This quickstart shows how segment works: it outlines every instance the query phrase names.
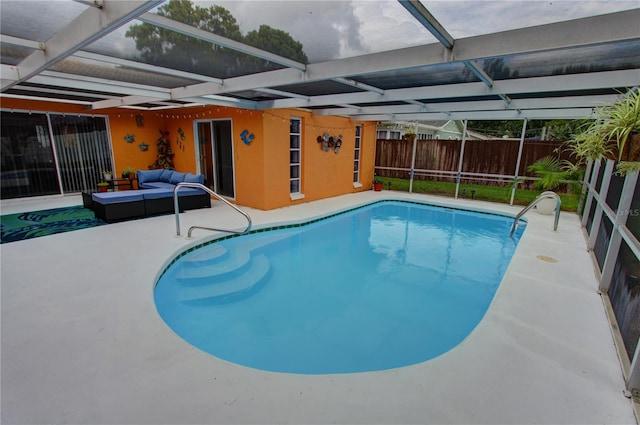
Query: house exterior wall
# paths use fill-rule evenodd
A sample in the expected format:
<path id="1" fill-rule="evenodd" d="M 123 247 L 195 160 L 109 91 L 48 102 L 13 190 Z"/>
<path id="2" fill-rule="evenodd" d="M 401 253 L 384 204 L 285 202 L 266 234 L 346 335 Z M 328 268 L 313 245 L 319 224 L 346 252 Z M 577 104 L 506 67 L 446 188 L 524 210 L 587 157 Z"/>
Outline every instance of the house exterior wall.
<path id="1" fill-rule="evenodd" d="M 197 172 L 197 149 L 195 141 L 195 122 L 202 120 L 230 119 L 232 124 L 232 135 L 235 181 L 235 202 L 242 205 L 265 210 L 371 189 L 374 170 L 376 132 L 375 123 L 355 122 L 343 117 L 314 117 L 311 112 L 296 110 L 279 110 L 253 111 L 227 107 L 212 106 L 152 111 L 143 111 L 124 109 L 108 109 L 96 111 L 86 111 L 82 106 L 61 103 L 32 101 L 6 98 L 2 100 L 2 108 L 29 111 L 83 114 L 108 117 L 108 121 L 116 175 L 121 175 L 123 168 L 147 169 L 156 159 L 156 143 L 162 130 L 169 132 L 169 139 L 174 153 L 174 165 L 177 170 L 188 172 Z M 289 187 L 290 146 L 289 133 L 289 121 L 292 116 L 302 120 L 301 149 L 301 199 L 291 199 Z M 362 126 L 360 157 L 360 186 L 353 183 L 355 129 L 358 124 Z M 323 151 L 316 139 L 325 132 L 336 138 L 341 134 L 343 143 L 338 153 Z M 255 136 L 249 146 L 242 141 L 240 134 L 244 129 Z M 124 138 L 128 134 L 135 134 L 135 142 L 127 143 Z M 141 151 L 139 145 L 144 142 L 149 145 L 148 151 Z M 183 141 L 179 134 L 179 128 L 185 136 Z"/>

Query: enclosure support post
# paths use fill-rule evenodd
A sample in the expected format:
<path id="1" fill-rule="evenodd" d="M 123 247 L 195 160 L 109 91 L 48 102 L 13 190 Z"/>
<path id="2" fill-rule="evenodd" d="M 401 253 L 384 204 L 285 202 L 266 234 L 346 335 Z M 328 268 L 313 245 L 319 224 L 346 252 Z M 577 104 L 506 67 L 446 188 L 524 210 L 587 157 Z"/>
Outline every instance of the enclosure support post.
<path id="1" fill-rule="evenodd" d="M 632 360 L 628 377 L 627 382 L 627 389 L 631 395 L 635 396 L 638 395 L 633 393 L 640 390 L 640 343 L 638 343 Z"/>
<path id="2" fill-rule="evenodd" d="M 627 174 L 625 179 L 613 225 L 612 233 L 607 250 L 606 257 L 603 264 L 600 281 L 599 289 L 601 293 L 607 293 L 613 277 L 615 265 L 618 258 L 620 247 L 622 240 L 622 236 L 620 232 L 620 226 L 626 225 L 627 219 L 629 215 L 638 177 L 638 173 Z"/>
<path id="3" fill-rule="evenodd" d="M 417 134 L 418 128 L 418 123 L 416 120 L 414 128 L 414 134 L 415 136 L 413 140 L 412 158 L 411 163 L 410 177 L 409 188 L 409 193 L 412 193 L 412 189 L 414 177 L 415 164 L 416 158 L 417 144 L 418 132 Z"/>
<path id="4" fill-rule="evenodd" d="M 595 187 L 599 173 L 601 165 L 601 160 L 590 160 L 590 163 L 593 163 L 592 171 L 591 172 L 591 176 L 587 184 L 586 200 L 584 206 L 582 219 L 581 223 L 583 227 L 586 227 L 590 212 L 592 202 L 594 201 L 594 197 Z M 585 172 L 585 179 L 587 175 Z"/>
<path id="5" fill-rule="evenodd" d="M 463 132 L 462 137 L 461 148 L 457 173 L 456 180 L 455 199 L 459 198 L 458 197 L 463 161 L 465 144 L 467 131 L 467 127 L 468 121 L 464 119 L 463 128 Z"/>
<path id="6" fill-rule="evenodd" d="M 602 219 L 603 212 L 610 184 L 611 176 L 614 170 L 615 162 L 612 160 L 607 160 L 603 177 L 601 184 L 599 193 L 594 189 L 594 196 L 596 203 L 596 208 L 588 238 L 587 249 L 589 250 L 593 250 L 595 246 L 600 230 L 600 226 Z"/>
<path id="7" fill-rule="evenodd" d="M 586 198 L 588 195 L 588 188 L 589 178 L 594 162 L 593 160 L 588 160 L 586 167 L 585 172 L 581 186 L 580 197 L 578 205 L 578 214 L 579 213 L 584 210 L 582 208 L 585 204 Z"/>
<path id="8" fill-rule="evenodd" d="M 523 122 L 522 130 L 520 139 L 520 143 L 518 153 L 515 170 L 514 175 L 513 187 L 512 188 L 510 200 L 510 205 L 513 205 L 516 190 L 517 182 L 519 171 L 525 136 L 526 129 L 528 120 L 525 118 Z"/>

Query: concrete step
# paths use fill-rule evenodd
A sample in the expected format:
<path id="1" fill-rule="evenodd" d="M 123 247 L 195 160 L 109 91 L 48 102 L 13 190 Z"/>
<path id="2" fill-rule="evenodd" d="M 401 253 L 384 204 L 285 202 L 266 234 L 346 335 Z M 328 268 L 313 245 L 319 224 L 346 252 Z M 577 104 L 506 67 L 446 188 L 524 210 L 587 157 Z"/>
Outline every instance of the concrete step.
<path id="1" fill-rule="evenodd" d="M 191 265 L 184 267 L 180 267 L 175 271 L 174 278 L 178 284 L 192 286 L 205 285 L 215 279 L 219 280 L 228 277 L 242 274 L 248 266 L 251 259 L 251 252 L 245 249 L 233 249 L 225 254 L 223 259 L 217 261 L 204 263 L 198 267 L 194 267 Z"/>
<path id="2" fill-rule="evenodd" d="M 212 281 L 210 285 L 192 286 L 182 288 L 178 300 L 183 303 L 194 305 L 207 305 L 237 301 L 252 295 L 259 291 L 267 282 L 270 269 L 270 263 L 268 259 L 265 255 L 258 255 L 252 259 L 248 268 L 240 275 L 220 281 Z"/>

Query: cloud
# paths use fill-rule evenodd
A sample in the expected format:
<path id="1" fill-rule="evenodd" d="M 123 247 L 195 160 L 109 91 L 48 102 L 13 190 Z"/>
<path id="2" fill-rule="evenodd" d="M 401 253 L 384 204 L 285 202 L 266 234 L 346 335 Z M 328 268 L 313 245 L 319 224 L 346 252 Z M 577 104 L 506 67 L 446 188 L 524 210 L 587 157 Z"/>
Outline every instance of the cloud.
<path id="1" fill-rule="evenodd" d="M 638 0 L 592 1 L 558 0 L 474 0 L 448 1 L 430 1 L 426 3 L 430 11 L 454 38 L 461 38 L 557 22 L 637 8 L 639 4 Z"/>
<path id="2" fill-rule="evenodd" d="M 359 32 L 360 22 L 353 12 L 353 5 L 351 1 L 337 0 L 327 1 L 225 1 L 215 3 L 230 11 L 237 20 L 244 34 L 258 28 L 262 23 L 289 33 L 292 37 L 302 43 L 306 54 L 311 62 L 325 61 L 341 57 L 343 51 L 362 52 L 361 36 Z"/>
<path id="3" fill-rule="evenodd" d="M 309 1 L 236 0 L 215 2 L 231 11 L 241 25 L 243 34 L 264 24 L 285 31 L 302 43 L 311 63 L 437 42 L 435 38 L 421 25 L 410 14 L 397 0 L 315 0 Z M 455 38 L 460 38 L 601 14 L 638 7 L 638 0 L 583 1 L 561 0 L 434 0 L 422 1 L 425 6 Z"/>

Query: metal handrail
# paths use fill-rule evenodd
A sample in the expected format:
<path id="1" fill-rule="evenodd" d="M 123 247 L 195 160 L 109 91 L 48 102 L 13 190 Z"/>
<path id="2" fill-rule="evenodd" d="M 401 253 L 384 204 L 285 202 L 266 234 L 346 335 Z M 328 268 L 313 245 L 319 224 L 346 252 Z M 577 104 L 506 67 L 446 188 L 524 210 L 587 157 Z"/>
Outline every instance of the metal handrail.
<path id="1" fill-rule="evenodd" d="M 179 203 L 178 192 L 181 187 L 189 187 L 202 189 L 211 195 L 222 201 L 229 206 L 243 215 L 247 219 L 248 224 L 245 230 L 240 231 L 199 226 L 191 226 L 188 231 L 187 238 L 190 238 L 193 230 L 197 228 L 200 229 L 214 231 L 220 231 L 238 234 L 245 234 L 251 229 L 252 223 L 251 217 L 246 213 L 228 201 L 212 190 L 202 184 L 182 182 L 176 185 L 173 192 L 174 206 L 176 221 L 176 235 L 177 237 L 181 236 L 180 228 L 179 209 Z"/>
<path id="2" fill-rule="evenodd" d="M 519 219 L 527 212 L 534 207 L 537 203 L 543 199 L 556 199 L 556 204 L 555 217 L 553 230 L 557 231 L 558 224 L 559 218 L 560 213 L 561 201 L 560 197 L 554 192 L 550 191 L 546 191 L 539 195 L 516 216 L 510 230 L 510 234 L 511 236 L 518 226 L 517 224 Z"/>

